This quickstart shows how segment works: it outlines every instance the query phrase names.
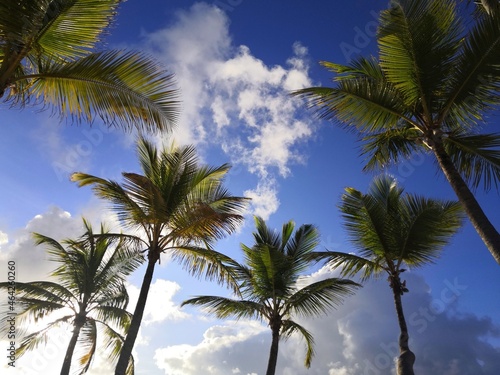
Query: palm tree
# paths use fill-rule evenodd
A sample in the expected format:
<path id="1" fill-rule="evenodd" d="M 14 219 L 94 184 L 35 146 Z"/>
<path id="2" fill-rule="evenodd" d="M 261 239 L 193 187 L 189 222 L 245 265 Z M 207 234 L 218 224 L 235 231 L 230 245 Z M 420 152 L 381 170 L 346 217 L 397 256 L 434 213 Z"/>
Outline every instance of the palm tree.
<path id="1" fill-rule="evenodd" d="M 207 307 L 209 313 L 215 314 L 219 319 L 234 316 L 238 318 L 256 318 L 267 322 L 272 332 L 272 341 L 266 375 L 275 375 L 280 339 L 287 338 L 298 331 L 304 337 L 307 347 L 305 365 L 309 368 L 314 352 L 312 334 L 302 326 L 293 320 L 293 315 L 306 316 L 317 315 L 341 303 L 343 296 L 350 294 L 360 285 L 350 280 L 334 278 L 329 278 L 298 289 L 297 282 L 301 274 L 311 263 L 310 255 L 319 242 L 319 233 L 313 225 L 303 225 L 294 232 L 295 224 L 291 221 L 283 225 L 281 233 L 270 230 L 262 218 L 255 217 L 256 229 L 254 233 L 255 244 L 251 247 L 241 245 L 244 255 L 245 265 L 239 265 L 235 260 L 229 265 L 236 274 L 238 299 L 213 296 L 199 296 L 184 301 L 182 305 L 190 304 Z"/>
<path id="2" fill-rule="evenodd" d="M 173 258 L 178 260 L 193 274 L 199 276 L 204 274 L 209 278 L 221 281 L 229 277 L 222 267 L 221 261 L 227 258 L 210 247 L 214 241 L 235 230 L 237 226 L 243 219 L 241 213 L 247 199 L 230 195 L 222 185 L 223 179 L 230 167 L 226 164 L 217 167 L 199 166 L 194 146 L 164 148 L 159 150 L 143 137 L 138 142 L 138 155 L 143 174 L 131 173 L 123 173 L 123 184 L 82 173 L 74 173 L 71 178 L 81 186 L 92 185 L 96 195 L 111 202 L 119 218 L 125 226 L 142 231 L 148 262 L 135 312 L 115 371 L 116 375 L 123 375 L 140 327 L 155 266 L 162 253 L 167 253 Z"/>
<path id="3" fill-rule="evenodd" d="M 408 346 L 409 334 L 403 311 L 401 296 L 408 291 L 406 281 L 402 281 L 400 276 L 407 266 L 420 267 L 437 259 L 441 250 L 460 227 L 462 222 L 462 207 L 458 202 L 434 200 L 407 194 L 403 195 L 403 189 L 397 185 L 396 180 L 385 175 L 374 179 L 368 193 L 364 194 L 353 188 L 347 188 L 342 198 L 341 210 L 345 227 L 359 255 L 328 251 L 314 253 L 316 260 L 328 260 L 332 267 L 342 267 L 341 276 L 353 276 L 360 273 L 363 281 L 386 273 L 394 299 L 400 331 L 399 343 L 400 353 L 397 366 L 397 375 L 412 375 L 415 356 Z"/>
<path id="4" fill-rule="evenodd" d="M 85 234 L 76 240 L 66 239 L 60 242 L 38 233 L 34 233 L 35 243 L 39 245 L 46 245 L 52 260 L 61 264 L 51 275 L 56 281 L 37 281 L 24 283 L 16 282 L 16 300 L 21 309 L 16 318 L 22 323 L 33 323 L 42 318 L 49 317 L 60 310 L 64 315 L 49 323 L 42 329 L 24 337 L 17 351 L 20 356 L 46 342 L 52 330 L 65 324 L 73 324 L 73 332 L 66 352 L 61 370 L 61 375 L 68 375 L 73 361 L 73 355 L 78 343 L 83 352 L 79 360 L 79 374 L 83 374 L 88 370 L 96 352 L 98 335 L 104 339 L 104 350 L 108 353 L 111 360 L 116 360 L 124 340 L 123 336 L 129 326 L 132 316 L 126 310 L 129 298 L 124 285 L 125 277 L 129 274 L 142 262 L 125 240 L 119 241 L 112 247 L 114 241 L 106 235 L 107 231 L 102 224 L 100 235 L 94 234 L 91 224 L 84 219 Z M 133 358 L 130 357 L 126 374 L 134 374 Z M 8 290 L 9 283 L 0 283 L 0 289 Z"/>
<path id="5" fill-rule="evenodd" d="M 69 116 L 78 123 L 83 120 L 91 122 L 96 118 L 100 118 L 108 125 L 120 126 L 128 129 L 134 126 L 146 130 L 170 129 L 177 117 L 178 112 L 177 91 L 174 87 L 173 76 L 160 67 L 154 60 L 142 53 L 120 50 L 97 51 L 96 47 L 116 16 L 121 0 L 10 0 L 0 2 L 0 97 L 14 106 L 22 107 L 31 102 L 51 107 L 62 116 Z"/>
<path id="6" fill-rule="evenodd" d="M 322 118 L 337 120 L 345 129 L 357 131 L 362 143 L 362 153 L 369 157 L 364 170 L 382 168 L 410 157 L 414 153 L 426 153 L 432 155 L 462 204 L 473 226 L 495 259 L 500 265 L 500 234 L 486 216 L 472 192 L 482 184 L 487 191 L 493 185 L 497 188 L 500 177 L 500 137 L 498 133 L 479 134 L 487 116 L 500 105 L 500 13 L 481 12 L 475 21 L 466 25 L 459 15 L 455 0 L 397 0 L 391 2 L 391 7 L 381 13 L 378 34 L 379 57 L 359 58 L 345 65 L 322 61 L 322 65 L 336 74 L 334 87 L 311 87 L 293 93 L 306 98 Z"/>

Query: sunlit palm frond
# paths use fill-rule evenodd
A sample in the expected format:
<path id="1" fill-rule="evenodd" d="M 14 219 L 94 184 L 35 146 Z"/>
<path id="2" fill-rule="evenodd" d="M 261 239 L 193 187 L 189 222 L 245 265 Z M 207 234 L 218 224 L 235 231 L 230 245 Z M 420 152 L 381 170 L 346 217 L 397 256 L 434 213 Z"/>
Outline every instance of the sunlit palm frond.
<path id="1" fill-rule="evenodd" d="M 41 97 L 45 104 L 54 106 L 65 116 L 71 116 L 76 122 L 86 121 L 91 122 L 97 115 L 107 124 L 131 129 L 133 127 L 150 131 L 163 130 L 171 130 L 179 113 L 178 92 L 172 75 L 168 73 L 149 57 L 139 53 L 120 51 L 107 51 L 88 55 L 73 62 L 47 62 L 38 72 L 13 78 L 12 83 L 23 80 L 30 80 L 29 95 L 20 91 L 20 95 Z"/>
<path id="2" fill-rule="evenodd" d="M 321 61 L 320 64 L 333 73 L 338 75 L 334 77 L 334 81 L 339 81 L 360 78 L 372 78 L 378 80 L 384 80 L 384 74 L 376 58 L 372 56 L 369 57 L 359 57 L 350 62 L 350 65 L 344 65 L 326 61 Z"/>
<path id="3" fill-rule="evenodd" d="M 107 358 L 113 363 L 115 363 L 119 356 L 125 337 L 105 323 L 101 322 L 102 326 L 98 328 L 103 329 L 103 343 L 104 351 L 107 355 Z M 134 375 L 134 359 L 132 355 L 129 361 L 129 365 L 125 374 L 126 375 Z"/>
<path id="4" fill-rule="evenodd" d="M 383 128 L 396 126 L 402 118 L 409 123 L 413 123 L 410 115 L 410 111 L 403 102 L 401 93 L 391 84 L 384 80 L 376 80 L 365 78 L 357 78 L 348 80 L 342 80 L 334 88 L 322 87 L 313 87 L 295 91 L 293 95 L 303 97 L 308 101 L 308 105 L 323 119 L 338 121 L 349 130 L 353 130 L 373 132 Z"/>
<path id="5" fill-rule="evenodd" d="M 381 13 L 378 34 L 378 43 L 380 54 L 380 64 L 388 80 L 397 87 L 409 107 L 420 101 L 426 116 L 430 116 L 433 107 L 440 104 L 436 100 L 451 68 L 461 36 L 461 28 L 455 10 L 455 2 L 451 0 L 425 0 L 419 1 L 402 0 L 392 2 L 390 7 Z"/>
<path id="6" fill-rule="evenodd" d="M 168 253 L 185 268 L 188 272 L 197 277 L 203 276 L 209 280 L 214 280 L 220 283 L 226 284 L 236 292 L 238 291 L 239 280 L 241 273 L 241 268 L 238 263 L 226 255 L 216 251 L 211 248 L 185 245 L 176 245 L 167 251 Z"/>
<path id="7" fill-rule="evenodd" d="M 97 346 L 97 329 L 96 322 L 92 319 L 87 318 L 86 322 L 81 329 L 79 334 L 78 341 L 79 346 L 84 352 L 78 360 L 79 366 L 78 370 L 78 374 L 81 375 L 87 372 L 90 367 L 92 361 L 96 352 Z"/>
<path id="8" fill-rule="evenodd" d="M 105 33 L 116 15 L 117 8 L 122 0 L 30 0 L 28 1 L 15 1 L 3 2 L 0 6 L 0 38 L 8 43 L 28 46 L 32 51 L 33 55 L 39 56 L 45 53 L 56 56 L 61 59 L 71 59 L 85 55 L 101 40 L 101 36 Z"/>
<path id="9" fill-rule="evenodd" d="M 27 352 L 37 349 L 41 345 L 45 345 L 48 341 L 50 336 L 50 332 L 55 328 L 59 327 L 63 324 L 69 323 L 73 320 L 73 316 L 68 315 L 47 324 L 47 326 L 40 330 L 32 333 L 22 338 L 16 350 L 16 355 L 19 357 L 23 355 Z"/>

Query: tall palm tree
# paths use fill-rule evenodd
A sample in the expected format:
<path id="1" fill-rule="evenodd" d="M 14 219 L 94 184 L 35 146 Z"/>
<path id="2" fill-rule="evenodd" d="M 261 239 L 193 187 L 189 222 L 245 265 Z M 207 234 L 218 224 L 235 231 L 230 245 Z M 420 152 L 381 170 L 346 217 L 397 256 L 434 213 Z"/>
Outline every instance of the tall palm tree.
<path id="1" fill-rule="evenodd" d="M 381 168 L 409 157 L 414 153 L 424 153 L 432 155 L 462 204 L 473 226 L 495 259 L 500 265 L 500 234 L 487 217 L 473 194 L 482 183 L 487 191 L 492 186 L 498 187 L 500 176 L 500 135 L 496 133 L 480 133 L 487 115 L 500 106 L 500 12 L 479 12 L 477 19 L 467 25 L 460 17 L 456 0 L 396 0 L 391 2 L 391 7 L 381 13 L 378 34 L 379 57 L 359 58 L 345 65 L 322 61 L 322 65 L 336 74 L 333 87 L 312 87 L 297 91 L 293 94 L 310 99 L 310 104 L 322 118 L 337 120 L 345 129 L 357 131 L 362 142 L 362 152 L 369 157 L 364 170 Z"/>
<path id="2" fill-rule="evenodd" d="M 107 231 L 102 224 L 99 236 L 93 233 L 92 225 L 84 219 L 85 233 L 78 240 L 66 239 L 60 242 L 38 233 L 34 233 L 35 243 L 39 245 L 46 245 L 52 260 L 60 264 L 51 275 L 56 281 L 38 281 L 22 283 L 16 282 L 16 300 L 21 309 L 15 319 L 23 323 L 32 323 L 41 318 L 49 317 L 59 311 L 65 315 L 49 323 L 43 328 L 24 337 L 17 351 L 18 356 L 36 348 L 41 344 L 46 342 L 52 330 L 65 324 L 73 324 L 73 330 L 61 369 L 61 375 L 68 375 L 73 361 L 73 355 L 78 345 L 84 351 L 79 360 L 79 374 L 83 374 L 88 370 L 96 352 L 98 339 L 102 337 L 105 351 L 111 360 L 116 360 L 124 340 L 124 336 L 132 318 L 130 313 L 125 310 L 129 299 L 124 283 L 126 276 L 141 264 L 141 260 L 126 241 L 122 240 L 113 245 L 113 240 L 106 235 Z M 130 357 L 126 374 L 134 374 L 133 358 Z M 8 289 L 9 283 L 0 283 L 0 289 Z"/>
<path id="3" fill-rule="evenodd" d="M 214 241 L 235 230 L 237 226 L 243 219 L 241 213 L 247 199 L 230 195 L 223 185 L 223 179 L 230 167 L 226 164 L 217 167 L 199 166 L 195 148 L 191 146 L 166 148 L 159 150 L 142 137 L 138 142 L 138 155 L 143 174 L 131 173 L 123 173 L 123 184 L 82 173 L 74 173 L 71 178 L 81 186 L 92 185 L 96 195 L 110 201 L 119 218 L 125 226 L 142 231 L 144 248 L 146 249 L 148 262 L 135 312 L 115 371 L 116 375 L 123 375 L 140 327 L 155 266 L 163 253 L 167 253 L 173 258 L 178 260 L 194 275 L 203 275 L 221 281 L 230 276 L 221 267 L 221 260 L 228 258 L 211 248 Z"/>
<path id="4" fill-rule="evenodd" d="M 409 335 L 402 304 L 402 295 L 407 292 L 406 281 L 401 280 L 401 273 L 405 271 L 405 267 L 419 267 L 436 260 L 440 254 L 441 249 L 448 243 L 452 236 L 460 228 L 463 218 L 461 205 L 457 202 L 435 200 L 403 193 L 403 188 L 399 187 L 392 177 L 382 176 L 374 179 L 368 193 L 364 194 L 353 188 L 347 188 L 342 198 L 341 210 L 345 227 L 359 255 L 328 251 L 314 253 L 315 259 L 320 260 L 326 259 L 334 267 L 342 267 L 341 276 L 353 276 L 360 273 L 363 281 L 386 273 L 392 291 L 400 330 L 399 344 L 400 354 L 397 365 L 397 375 L 414 375 L 413 368 L 415 356 L 408 346 Z"/>
<path id="5" fill-rule="evenodd" d="M 360 285 L 350 280 L 331 278 L 316 282 L 302 288 L 298 288 L 297 282 L 301 274 L 311 263 L 310 255 L 319 242 L 319 233 L 313 225 L 303 225 L 294 232 L 295 224 L 291 221 L 283 225 L 281 233 L 271 230 L 262 218 L 255 217 L 256 229 L 254 233 L 255 244 L 251 247 L 240 245 L 244 253 L 245 265 L 239 265 L 235 260 L 229 265 L 237 275 L 236 280 L 238 286 L 237 291 L 239 299 L 211 296 L 199 296 L 184 301 L 182 305 L 190 304 L 208 307 L 208 312 L 222 319 L 231 316 L 238 318 L 255 318 L 267 322 L 272 332 L 272 341 L 266 375 L 275 375 L 278 356 L 279 341 L 297 332 L 303 335 L 307 345 L 305 364 L 309 368 L 314 353 L 312 333 L 293 320 L 294 315 L 305 316 L 317 315 L 341 303 L 343 297 L 352 293 Z"/>
<path id="6" fill-rule="evenodd" d="M 69 116 L 76 121 L 91 121 L 99 117 L 108 125 L 122 126 L 127 129 L 136 126 L 141 129 L 156 130 L 170 129 L 177 117 L 178 112 L 177 91 L 174 87 L 173 76 L 160 67 L 154 60 L 142 53 L 120 50 L 97 51 L 97 47 L 116 16 L 121 0 L 10 0 L 0 2 L 0 97 L 14 106 L 22 107 L 32 102 L 50 106 L 62 116 Z"/>

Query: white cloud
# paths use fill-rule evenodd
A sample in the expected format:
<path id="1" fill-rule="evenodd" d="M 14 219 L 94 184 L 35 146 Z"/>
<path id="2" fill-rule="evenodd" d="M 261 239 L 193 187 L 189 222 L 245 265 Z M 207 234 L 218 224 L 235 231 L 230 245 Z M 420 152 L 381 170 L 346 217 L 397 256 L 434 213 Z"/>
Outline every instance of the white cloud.
<path id="1" fill-rule="evenodd" d="M 304 163 L 305 157 L 297 148 L 314 135 L 314 127 L 309 117 L 301 117 L 301 102 L 289 96 L 289 91 L 312 85 L 308 73 L 307 48 L 297 42 L 291 48 L 291 57 L 282 65 L 269 66 L 253 55 L 247 46 L 235 46 L 230 38 L 228 17 L 219 8 L 198 2 L 188 10 L 178 12 L 175 21 L 169 28 L 145 35 L 146 45 L 162 59 L 175 74 L 182 92 L 183 111 L 174 136 L 179 144 L 193 143 L 203 146 L 220 146 L 233 164 L 241 164 L 261 179 L 259 186 L 266 185 L 277 194 L 276 177 L 284 178 L 290 174 L 290 166 L 295 163 Z M 274 212 L 278 205 L 273 203 L 267 210 L 267 216 Z M 258 186 L 253 190 L 263 189 Z"/>
<path id="2" fill-rule="evenodd" d="M 399 333 L 391 292 L 386 280 L 382 279 L 368 283 L 353 296 L 346 299 L 343 305 L 328 314 L 311 319 L 298 318 L 297 321 L 314 334 L 316 354 L 310 370 L 304 369 L 305 343 L 295 336 L 280 344 L 277 375 L 288 375 L 304 373 L 336 375 L 378 375 L 393 374 L 394 359 L 398 354 L 397 340 Z M 411 340 L 410 347 L 416 354 L 415 372 L 423 374 L 492 375 L 500 372 L 500 348 L 492 343 L 500 337 L 500 327 L 494 325 L 490 318 L 476 316 L 460 309 L 459 301 L 462 294 L 467 292 L 466 286 L 462 285 L 459 277 L 452 280 L 443 280 L 442 289 L 432 292 L 421 276 L 408 272 L 404 277 L 411 292 L 402 297 Z M 261 374 L 265 369 L 270 342 L 270 331 L 266 326 L 251 326 L 252 322 L 244 323 L 249 331 L 242 335 L 232 322 L 226 322 L 207 330 L 201 342 L 196 345 L 174 346 L 156 350 L 156 365 L 170 375 L 189 375 L 201 373 L 224 375 L 232 374 L 235 368 L 243 374 L 256 373 Z M 338 276 L 324 267 L 301 282 L 308 283 L 327 277 Z M 260 327 L 254 333 L 251 327 Z"/>
<path id="3" fill-rule="evenodd" d="M 8 234 L 1 231 L 0 232 L 0 249 L 1 247 L 1 246 L 7 244 L 9 241 Z"/>
<path id="4" fill-rule="evenodd" d="M 172 281 L 161 279 L 156 279 L 155 283 L 152 283 L 150 288 L 142 322 L 147 325 L 154 323 L 159 323 L 167 320 L 174 321 L 188 318 L 190 315 L 180 310 L 180 306 L 172 300 L 181 288 L 179 284 Z M 139 294 L 140 289 L 133 285 L 128 285 L 127 289 L 130 296 L 129 310 L 133 312 L 135 308 Z"/>
<path id="5" fill-rule="evenodd" d="M 267 328 L 254 321 L 241 321 L 239 322 L 228 322 L 224 325 L 211 327 L 204 333 L 202 341 L 197 345 L 176 345 L 156 350 L 154 358 L 157 366 L 169 375 L 210 374 L 218 375 L 239 373 L 248 374 L 247 368 L 259 369 L 262 357 L 254 347 L 267 347 L 267 340 L 262 339 L 262 334 L 267 332 Z"/>
<path id="6" fill-rule="evenodd" d="M 269 219 L 270 215 L 278 210 L 280 202 L 277 196 L 278 192 L 274 181 L 265 181 L 259 183 L 256 189 L 244 191 L 244 196 L 250 198 L 251 198 L 250 209 L 252 215 L 260 216 L 265 220 Z"/>

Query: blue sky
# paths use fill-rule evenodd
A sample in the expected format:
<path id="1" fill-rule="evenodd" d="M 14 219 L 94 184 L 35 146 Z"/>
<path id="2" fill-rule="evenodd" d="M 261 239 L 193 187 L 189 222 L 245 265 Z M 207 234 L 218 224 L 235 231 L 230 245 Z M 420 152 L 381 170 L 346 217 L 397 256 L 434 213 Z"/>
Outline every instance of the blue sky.
<path id="1" fill-rule="evenodd" d="M 162 140 L 196 144 L 202 159 L 209 164 L 231 163 L 233 167 L 226 181 L 231 193 L 254 198 L 245 223 L 236 234 L 219 242 L 217 249 L 238 259 L 240 243 L 251 244 L 252 214 L 262 215 L 276 229 L 291 218 L 299 225 L 309 222 L 318 226 L 322 235 L 321 248 L 348 252 L 352 250 L 340 223 L 337 206 L 344 188 L 350 186 L 365 192 L 374 175 L 361 173 L 363 162 L 354 136 L 316 118 L 299 102 L 286 95 L 291 90 L 313 85 L 328 85 L 330 77 L 318 64 L 320 60 L 345 63 L 357 53 L 376 53 L 375 32 L 377 14 L 387 3 L 364 0 L 308 3 L 304 1 L 270 2 L 259 0 L 224 0 L 203 2 L 130 0 L 124 3 L 107 40 L 107 47 L 140 49 L 152 54 L 176 75 L 183 97 L 183 111 L 176 131 Z M 79 189 L 67 178 L 75 170 L 119 180 L 122 171 L 137 171 L 133 135 L 100 126 L 61 124 L 57 118 L 33 108 L 11 109 L 3 105 L 0 132 L 0 152 L 4 161 L 0 166 L 0 267 L 6 271 L 6 261 L 15 260 L 20 281 L 44 279 L 53 266 L 42 249 L 33 247 L 29 233 L 35 231 L 57 238 L 75 237 L 81 234 L 81 215 L 95 222 L 117 223 L 108 209 L 85 188 Z M 412 340 L 410 344 L 417 356 L 416 371 L 421 374 L 471 375 L 500 373 L 500 270 L 468 222 L 435 264 L 405 274 L 410 293 L 402 297 Z M 229 294 L 224 288 L 192 278 L 176 264 L 164 259 L 157 270 L 136 349 L 137 374 L 160 375 L 225 374 L 264 374 L 271 332 L 258 322 L 216 321 L 195 308 L 179 308 L 181 301 L 195 294 Z M 340 375 L 390 374 L 398 332 L 390 290 L 384 278 L 367 285 L 335 311 L 316 319 L 299 319 L 316 337 L 316 355 L 310 370 L 303 368 L 304 343 L 292 338 L 281 346 L 277 375 L 305 374 Z M 430 157 L 414 158 L 389 170 L 407 191 L 437 198 L 456 199 L 443 177 L 439 174 Z M 55 373 L 60 369 L 67 332 L 59 332 L 45 350 L 18 359 L 17 368 L 7 374 Z M 478 192 L 479 201 L 494 224 L 500 227 L 499 198 L 497 191 Z M 132 299 L 136 298 L 144 269 L 139 269 L 129 280 Z M 89 374 L 110 374 L 103 358 L 97 358 Z M 333 274 L 317 265 L 307 276 L 312 281 Z M 498 118 L 492 117 L 489 125 L 498 123 Z"/>

